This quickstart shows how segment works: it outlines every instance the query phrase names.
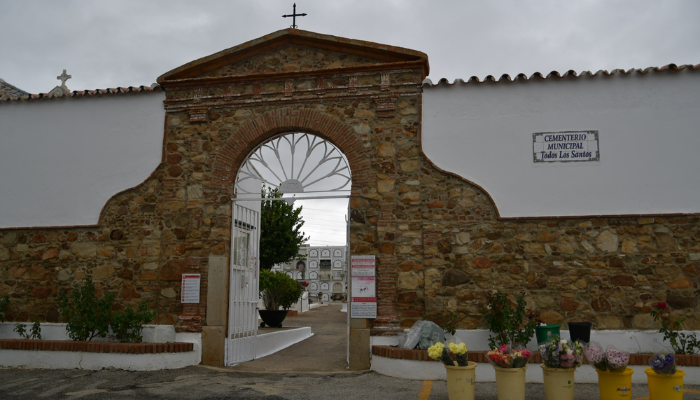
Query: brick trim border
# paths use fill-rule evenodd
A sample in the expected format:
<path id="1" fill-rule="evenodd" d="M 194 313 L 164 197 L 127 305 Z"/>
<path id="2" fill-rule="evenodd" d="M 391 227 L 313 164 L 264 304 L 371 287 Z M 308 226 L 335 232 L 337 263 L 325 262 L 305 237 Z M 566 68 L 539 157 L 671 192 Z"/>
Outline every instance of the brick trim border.
<path id="1" fill-rule="evenodd" d="M 0 349 L 9 350 L 61 351 L 99 353 L 149 354 L 190 352 L 194 350 L 193 343 L 120 343 L 98 342 L 46 340 L 0 339 Z"/>
<path id="2" fill-rule="evenodd" d="M 397 347 L 374 345 L 372 348 L 372 355 L 382 357 L 394 359 L 400 359 L 416 361 L 426 361 L 439 362 L 438 360 L 434 360 L 428 356 L 427 350 L 412 350 L 402 349 Z M 676 354 L 675 357 L 677 366 L 685 366 L 700 367 L 700 354 L 686 355 Z M 649 353 L 640 353 L 638 354 L 631 354 L 629 365 L 648 365 L 648 360 L 655 354 Z M 468 360 L 473 362 L 482 363 L 489 363 L 486 355 L 487 351 L 470 351 L 468 354 Z M 538 364 L 542 362 L 539 352 L 533 352 L 533 356 L 529 362 Z"/>

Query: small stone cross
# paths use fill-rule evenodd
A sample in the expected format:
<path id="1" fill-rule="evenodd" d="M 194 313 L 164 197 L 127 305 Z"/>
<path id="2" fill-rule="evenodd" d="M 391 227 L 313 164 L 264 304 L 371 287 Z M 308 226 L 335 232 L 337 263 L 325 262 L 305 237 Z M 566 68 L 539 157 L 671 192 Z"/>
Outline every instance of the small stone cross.
<path id="1" fill-rule="evenodd" d="M 61 80 L 62 84 L 61 86 L 66 86 L 66 81 L 72 77 L 71 75 L 67 75 L 66 70 L 67 69 L 64 69 L 61 75 L 57 76 L 57 80 Z"/>

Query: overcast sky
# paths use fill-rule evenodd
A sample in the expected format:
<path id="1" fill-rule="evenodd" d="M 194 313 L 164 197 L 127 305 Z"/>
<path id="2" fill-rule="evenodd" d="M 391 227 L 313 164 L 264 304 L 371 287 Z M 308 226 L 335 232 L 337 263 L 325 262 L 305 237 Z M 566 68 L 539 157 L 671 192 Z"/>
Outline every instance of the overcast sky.
<path id="1" fill-rule="evenodd" d="M 624 69 L 700 62 L 700 0 L 642 0 L 626 1 L 604 0 L 538 1 L 356 0 L 352 1 L 297 0 L 297 11 L 309 14 L 296 20 L 300 29 L 416 49 L 429 54 L 431 80 L 493 75 L 574 70 Z M 0 42 L 0 77 L 20 88 L 33 93 L 47 92 L 57 84 L 56 77 L 65 67 L 73 77 L 66 85 L 73 90 L 151 84 L 159 75 L 190 61 L 288 27 L 292 20 L 280 17 L 291 12 L 293 1 L 186 0 L 0 0 L 0 25 L 3 33 Z"/>
<path id="2" fill-rule="evenodd" d="M 643 68 L 668 64 L 700 64 L 700 0 L 569 0 L 456 1 L 440 0 L 297 0 L 297 12 L 309 14 L 297 20 L 299 29 L 421 50 L 429 55 L 432 80 L 494 75 L 558 71 Z M 159 75 L 188 62 L 290 26 L 291 20 L 280 16 L 291 13 L 293 0 L 242 1 L 238 0 L 0 0 L 0 78 L 30 93 L 47 92 L 60 82 L 55 78 L 65 68 L 73 78 L 66 83 L 69 88 L 75 90 L 152 84 Z M 330 227 L 328 218 L 322 218 L 321 225 L 312 227 L 311 218 L 334 215 L 340 226 L 315 237 L 318 244 L 344 243 L 344 205 L 326 206 L 319 204 L 305 206 L 318 211 L 308 214 L 307 229 L 322 230 L 320 226 Z"/>

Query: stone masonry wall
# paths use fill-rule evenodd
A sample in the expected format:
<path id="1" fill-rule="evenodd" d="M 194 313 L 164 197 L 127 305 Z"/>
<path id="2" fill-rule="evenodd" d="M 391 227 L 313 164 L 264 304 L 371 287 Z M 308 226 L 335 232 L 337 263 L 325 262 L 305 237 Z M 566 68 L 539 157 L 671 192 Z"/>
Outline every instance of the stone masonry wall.
<path id="1" fill-rule="evenodd" d="M 177 227 L 178 221 L 174 219 L 164 220 L 162 212 L 163 205 L 162 196 L 163 186 L 160 180 L 163 168 L 159 167 L 152 177 L 138 187 L 117 195 L 105 205 L 99 227 L 77 227 L 0 230 L 0 295 L 10 294 L 11 306 L 7 316 L 10 321 L 30 321 L 36 319 L 49 322 L 59 322 L 57 298 L 59 292 L 69 290 L 74 282 L 84 279 L 87 272 L 91 272 L 99 287 L 98 296 L 107 291 L 114 292 L 119 306 L 145 301 L 157 311 L 156 324 L 174 324 L 182 309 L 178 302 L 181 262 L 174 258 L 184 251 L 176 246 L 164 248 L 164 238 L 172 234 L 164 231 L 167 226 Z"/>

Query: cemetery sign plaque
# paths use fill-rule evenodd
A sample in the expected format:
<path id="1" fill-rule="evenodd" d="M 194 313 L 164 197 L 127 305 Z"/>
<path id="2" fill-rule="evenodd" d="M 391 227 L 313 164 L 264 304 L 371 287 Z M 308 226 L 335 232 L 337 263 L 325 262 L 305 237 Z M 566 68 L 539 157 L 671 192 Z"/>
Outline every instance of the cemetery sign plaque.
<path id="1" fill-rule="evenodd" d="M 597 129 L 589 131 L 577 131 L 545 132 L 533 133 L 533 163 L 574 162 L 600 161 L 600 155 Z"/>

